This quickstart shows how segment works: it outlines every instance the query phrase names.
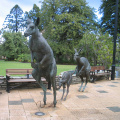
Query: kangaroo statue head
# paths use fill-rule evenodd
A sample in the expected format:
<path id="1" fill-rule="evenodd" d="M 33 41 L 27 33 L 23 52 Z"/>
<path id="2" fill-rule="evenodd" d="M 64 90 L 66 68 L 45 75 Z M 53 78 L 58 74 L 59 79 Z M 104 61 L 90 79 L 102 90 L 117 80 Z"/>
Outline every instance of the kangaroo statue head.
<path id="1" fill-rule="evenodd" d="M 25 38 L 26 37 L 32 35 L 33 35 L 37 32 L 35 31 L 39 29 L 38 28 L 37 26 L 39 25 L 39 20 L 40 22 L 39 18 L 39 16 L 34 24 L 30 19 L 27 19 L 27 23 L 28 23 L 26 31 L 24 33 Z"/>
<path id="2" fill-rule="evenodd" d="M 78 52 L 74 47 L 75 54 L 74 55 L 74 60 L 78 59 L 79 58 L 80 58 L 79 54 L 82 50 L 81 48 Z"/>

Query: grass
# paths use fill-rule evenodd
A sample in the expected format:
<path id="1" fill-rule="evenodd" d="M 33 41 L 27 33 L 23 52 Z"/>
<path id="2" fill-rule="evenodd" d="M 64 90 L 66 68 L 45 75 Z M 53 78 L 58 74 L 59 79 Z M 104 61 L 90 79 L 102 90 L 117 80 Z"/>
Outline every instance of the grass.
<path id="1" fill-rule="evenodd" d="M 0 60 L 0 75 L 5 76 L 6 74 L 6 69 L 14 68 L 18 69 L 16 68 L 20 69 L 19 68 L 25 69 L 23 68 L 32 68 L 30 63 L 23 63 L 19 62 L 9 61 Z M 57 74 L 58 76 L 61 72 L 71 70 L 75 70 L 76 65 L 57 65 Z"/>

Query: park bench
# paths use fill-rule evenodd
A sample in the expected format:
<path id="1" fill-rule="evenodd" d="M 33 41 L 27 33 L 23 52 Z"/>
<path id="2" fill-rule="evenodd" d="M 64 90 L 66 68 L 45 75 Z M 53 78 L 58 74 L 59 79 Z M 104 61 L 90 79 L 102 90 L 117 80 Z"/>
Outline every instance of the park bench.
<path id="1" fill-rule="evenodd" d="M 6 79 L 7 89 L 6 90 L 9 94 L 10 90 L 11 89 L 15 87 L 16 87 L 18 86 L 10 87 L 11 82 L 12 83 L 25 83 L 26 82 L 27 83 L 36 82 L 35 78 L 34 80 L 33 78 L 31 74 L 32 74 L 32 70 L 34 69 L 6 69 Z M 47 82 L 44 78 L 40 79 L 42 80 L 44 84 L 47 84 Z M 20 76 L 22 75 L 27 75 L 25 76 Z M 11 76 L 14 75 L 16 76 Z M 19 77 L 17 76 L 20 75 Z"/>
<path id="2" fill-rule="evenodd" d="M 105 76 L 105 78 L 109 80 L 109 78 L 111 74 L 111 70 L 109 69 L 105 69 L 105 67 L 103 66 L 91 66 L 90 76 L 92 80 L 93 83 L 96 79 L 97 81 L 97 78 L 101 76 Z"/>

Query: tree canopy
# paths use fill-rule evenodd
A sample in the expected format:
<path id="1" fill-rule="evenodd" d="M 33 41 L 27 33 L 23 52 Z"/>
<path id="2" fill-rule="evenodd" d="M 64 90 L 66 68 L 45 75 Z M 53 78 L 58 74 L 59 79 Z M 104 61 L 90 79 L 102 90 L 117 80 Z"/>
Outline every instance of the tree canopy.
<path id="1" fill-rule="evenodd" d="M 23 12 L 23 10 L 18 6 L 20 5 L 16 5 L 10 10 L 10 14 L 6 15 L 8 16 L 6 17 L 3 25 L 4 25 L 4 30 L 7 30 L 8 29 L 14 32 L 18 32 L 18 30 L 21 31 L 24 25 Z"/>
<path id="2" fill-rule="evenodd" d="M 103 14 L 103 15 L 101 19 L 101 27 L 104 33 L 105 32 L 109 32 L 109 34 L 113 35 L 114 34 L 115 22 L 115 16 L 116 4 L 116 0 L 102 0 L 102 3 L 99 9 L 101 14 Z M 118 33 L 120 33 L 120 0 L 118 6 L 118 12 L 119 10 L 118 15 L 118 26 L 117 24 L 118 29 Z"/>
<path id="3" fill-rule="evenodd" d="M 26 61 L 31 57 L 25 53 L 29 53 L 29 49 L 27 48 L 28 42 L 27 44 L 27 39 L 19 32 L 18 31 L 25 30 L 23 29 L 27 26 L 25 21 L 28 18 L 35 22 L 38 16 L 39 18 L 40 16 L 40 24 L 38 27 L 43 34 L 43 35 L 51 46 L 55 56 L 57 63 L 73 63 L 74 48 L 80 49 L 82 45 L 83 49 L 80 56 L 82 56 L 86 57 L 90 61 L 91 65 L 103 64 L 107 67 L 110 66 L 112 57 L 112 37 L 109 35 L 113 33 L 114 25 L 114 14 L 113 7 L 115 10 L 115 5 L 113 1 L 109 0 L 105 0 L 101 2 L 103 3 L 100 8 L 100 12 L 103 13 L 102 21 L 101 24 L 101 28 L 99 28 L 99 23 L 95 22 L 97 21 L 94 8 L 92 8 L 87 4 L 86 0 L 43 0 L 42 5 L 41 3 L 41 8 L 35 4 L 34 4 L 32 9 L 24 14 L 21 8 L 17 5 L 16 5 L 11 9 L 10 13 L 6 18 L 4 24 L 5 25 L 7 29 L 3 29 L 5 30 L 3 34 L 4 39 L 5 39 L 4 43 L 0 46 L 0 50 L 4 51 L 0 53 L 4 56 L 5 56 L 10 60 L 18 59 L 19 60 Z M 7 33 L 6 30 L 10 30 Z M 118 25 L 120 26 L 119 23 L 118 21 Z"/>
<path id="4" fill-rule="evenodd" d="M 2 46 L 2 52 L 3 50 L 2 55 L 7 57 L 8 60 L 12 60 L 17 59 L 18 55 L 25 53 L 28 53 L 29 52 L 27 39 L 23 36 L 22 35 L 20 32 L 15 33 L 11 32 L 13 33 L 8 32 L 4 32 L 3 35 L 3 37 L 5 40 Z"/>
<path id="5" fill-rule="evenodd" d="M 40 17 L 40 8 L 35 4 L 34 3 L 32 10 L 31 9 L 28 13 L 26 10 L 25 15 L 25 19 L 29 18 L 34 21 L 36 21 L 37 17 Z"/>
<path id="6" fill-rule="evenodd" d="M 84 0 L 77 0 L 79 1 L 71 0 L 44 0 L 41 7 L 41 18 L 40 16 L 41 24 L 41 28 L 45 31 L 44 34 L 43 34 L 46 39 L 52 42 L 53 45 L 54 43 L 54 47 L 52 47 L 53 51 L 59 51 L 55 54 L 58 56 L 66 54 L 71 55 L 69 54 L 73 54 L 73 47 L 77 46 L 79 41 L 81 40 L 86 30 L 95 31 L 97 27 L 96 17 L 93 9 L 87 5 L 86 1 Z M 61 45 L 61 47 L 58 46 Z"/>
<path id="7" fill-rule="evenodd" d="M 87 57 L 91 64 L 92 65 L 96 66 L 97 64 L 101 64 L 105 66 L 107 67 L 105 68 L 109 68 L 112 62 L 113 46 L 112 39 L 113 39 L 108 33 L 104 34 L 102 34 L 102 33 L 99 29 L 98 32 L 96 34 L 92 33 L 89 31 L 88 31 L 84 34 L 82 39 L 79 43 L 79 45 L 78 49 L 83 48 L 83 50 L 81 54 L 82 55 Z"/>

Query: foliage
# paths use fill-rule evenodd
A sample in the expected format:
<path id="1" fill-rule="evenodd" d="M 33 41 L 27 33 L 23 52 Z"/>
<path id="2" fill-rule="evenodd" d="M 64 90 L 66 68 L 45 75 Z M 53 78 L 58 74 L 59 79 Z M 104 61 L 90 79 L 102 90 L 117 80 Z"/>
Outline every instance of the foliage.
<path id="1" fill-rule="evenodd" d="M 0 60 L 2 56 L 2 44 L 0 44 Z"/>
<path id="2" fill-rule="evenodd" d="M 103 32 L 109 32 L 109 34 L 113 35 L 114 34 L 115 20 L 115 14 L 116 4 L 116 0 L 102 0 L 102 3 L 99 9 L 101 14 L 103 14 L 101 21 L 101 25 Z M 120 1 L 119 3 L 118 7 L 119 5 L 118 12 L 118 26 L 117 24 L 118 29 L 118 33 L 120 33 L 120 13 L 119 15 L 120 11 Z"/>
<path id="3" fill-rule="evenodd" d="M 15 56 L 15 46 L 13 40 L 13 35 L 12 34 L 8 32 L 4 32 L 3 35 L 3 36 L 5 40 L 5 41 L 2 46 L 2 51 L 3 51 L 2 55 L 7 57 L 8 60 L 12 60 Z"/>
<path id="4" fill-rule="evenodd" d="M 108 33 L 104 34 L 103 35 L 101 31 L 97 31 L 99 32 L 97 34 L 93 33 L 90 33 L 88 30 L 84 35 L 82 39 L 79 44 L 79 46 L 82 46 L 83 48 L 83 50 L 81 54 L 87 57 L 91 64 L 92 65 L 102 64 L 103 65 L 107 67 L 105 68 L 109 68 L 111 65 L 112 61 L 113 47 L 112 38 Z"/>
<path id="5" fill-rule="evenodd" d="M 97 42 L 98 46 L 96 49 L 98 53 L 98 62 L 99 60 L 102 64 L 103 62 L 104 67 L 105 65 L 107 69 L 108 68 L 111 66 L 112 62 L 113 49 L 113 45 L 112 40 L 113 38 L 108 35 L 110 34 L 106 33 L 105 35 L 101 34 L 99 34 L 99 36 L 97 37 L 99 37 Z"/>
<path id="6" fill-rule="evenodd" d="M 80 56 L 83 56 L 87 58 L 92 65 L 92 62 L 95 66 L 97 64 L 96 61 L 96 56 L 97 58 L 95 47 L 96 47 L 96 43 L 97 37 L 96 39 L 96 34 L 90 31 L 86 31 L 78 45 L 78 50 L 81 49 L 82 49 L 81 54 L 80 52 Z M 93 62 L 94 60 L 94 64 Z"/>
<path id="7" fill-rule="evenodd" d="M 110 66 L 111 63 L 113 46 L 112 41 L 112 37 L 108 35 L 113 33 L 114 26 L 115 4 L 115 0 L 111 1 L 112 0 L 106 0 L 101 2 L 103 3 L 100 8 L 100 12 L 103 13 L 102 21 L 101 26 L 102 24 L 102 32 L 99 31 L 98 27 L 99 27 L 97 22 L 96 21 L 96 17 L 94 13 L 94 9 L 88 6 L 86 2 L 86 0 L 77 0 L 79 1 L 71 0 L 44 0 L 42 3 L 41 10 L 35 3 L 33 6 L 32 10 L 28 11 L 30 12 L 25 12 L 25 18 L 23 21 L 23 12 L 21 8 L 17 5 L 14 6 L 11 10 L 9 15 L 7 15 L 5 22 L 4 22 L 7 27 L 8 28 L 12 31 L 16 31 L 18 33 L 4 32 L 3 35 L 5 42 L 1 45 L 0 46 L 0 50 L 3 52 L 0 52 L 3 56 L 5 56 L 10 60 L 24 61 L 25 62 L 30 60 L 29 56 L 29 52 L 27 40 L 22 34 L 18 32 L 20 29 L 24 29 L 25 25 L 25 21 L 28 17 L 34 21 L 35 21 L 37 17 L 40 17 L 40 25 L 37 27 L 42 31 L 43 35 L 47 40 L 51 47 L 54 53 L 57 63 L 73 63 L 74 48 L 79 48 L 83 47 L 83 51 L 80 53 L 82 57 L 83 56 L 87 57 L 91 64 L 97 65 L 98 63 L 106 65 L 106 67 Z M 118 19 L 118 29 L 119 31 L 120 22 Z M 117 52 L 119 47 L 117 43 Z M 104 34 L 102 33 L 104 30 Z M 118 53 L 117 56 L 119 56 Z"/>
<path id="8" fill-rule="evenodd" d="M 22 29 L 24 25 L 23 14 L 23 10 L 17 5 L 16 5 L 10 10 L 10 14 L 6 15 L 8 16 L 6 17 L 3 25 L 4 25 L 4 30 L 8 28 L 10 30 L 14 32 L 18 32 L 18 30 L 22 30 Z"/>
<path id="9" fill-rule="evenodd" d="M 94 10 L 88 6 L 85 0 L 77 0 L 79 1 L 71 0 L 44 0 L 42 4 L 41 11 L 41 28 L 45 30 L 44 34 L 43 34 L 45 38 L 53 44 L 55 44 L 51 46 L 53 50 L 53 51 L 57 51 L 56 54 L 56 56 L 63 56 L 60 58 L 64 58 L 65 53 L 70 58 L 74 51 L 73 50 L 74 46 L 78 46 L 77 45 L 81 39 L 87 29 L 95 31 L 97 24 L 95 20 L 96 18 L 94 12 Z M 59 59 L 58 57 L 57 59 Z"/>
<path id="10" fill-rule="evenodd" d="M 116 45 L 116 58 L 115 56 L 116 60 L 116 63 L 120 63 L 120 43 L 119 45 L 120 39 L 120 34 L 117 34 L 118 38 L 119 39 L 115 42 L 117 42 Z"/>
<path id="11" fill-rule="evenodd" d="M 23 36 L 22 35 L 20 32 L 14 33 L 9 32 L 5 32 L 4 31 L 3 36 L 5 40 L 5 41 L 2 46 L 2 51 L 3 51 L 2 55 L 7 57 L 8 60 L 12 60 L 17 59 L 18 55 L 22 54 L 23 53 L 28 53 L 29 51 L 28 50 L 28 46 L 27 39 Z"/>
<path id="12" fill-rule="evenodd" d="M 38 16 L 39 18 L 40 16 L 40 8 L 35 4 L 34 3 L 32 10 L 28 11 L 30 12 L 25 12 L 25 19 L 29 18 L 30 19 L 35 22 Z"/>
<path id="13" fill-rule="evenodd" d="M 22 54 L 18 55 L 18 58 L 14 60 L 21 62 L 31 62 L 31 59 L 30 54 Z"/>
<path id="14" fill-rule="evenodd" d="M 15 58 L 19 57 L 17 56 L 23 53 L 27 53 L 25 54 L 29 53 L 28 44 L 28 42 L 26 38 L 19 32 L 17 33 L 12 33 L 13 35 L 13 39 L 15 47 Z"/>

